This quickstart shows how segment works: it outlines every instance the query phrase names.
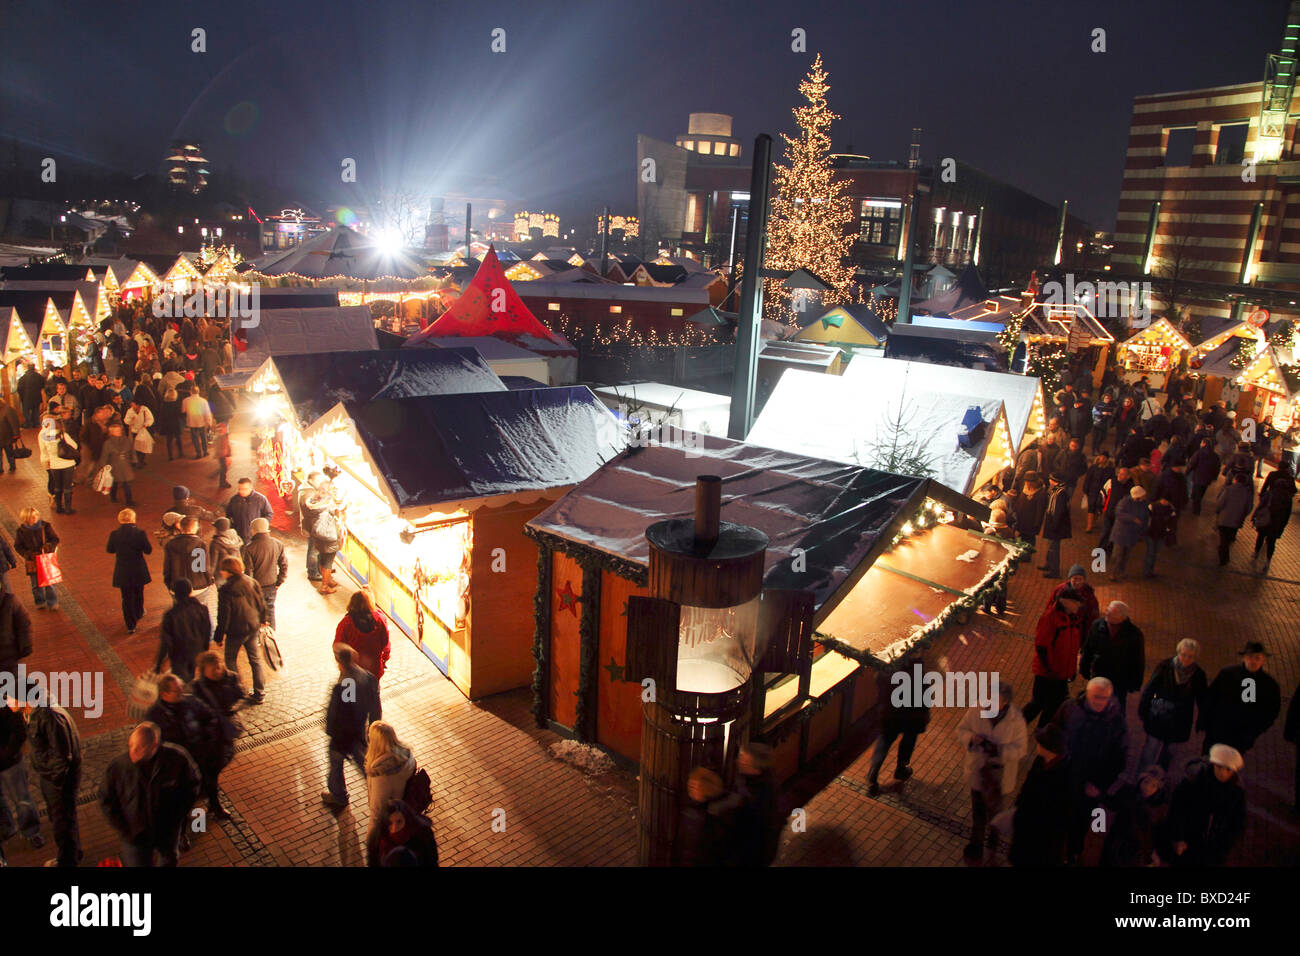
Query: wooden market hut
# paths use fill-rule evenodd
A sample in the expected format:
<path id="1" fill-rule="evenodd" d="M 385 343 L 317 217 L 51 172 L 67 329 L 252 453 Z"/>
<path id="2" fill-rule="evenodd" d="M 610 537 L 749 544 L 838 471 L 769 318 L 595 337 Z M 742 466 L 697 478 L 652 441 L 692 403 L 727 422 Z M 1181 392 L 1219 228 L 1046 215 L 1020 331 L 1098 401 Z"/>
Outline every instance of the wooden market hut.
<path id="1" fill-rule="evenodd" d="M 1223 399 L 1228 407 L 1237 412 L 1239 421 L 1250 418 L 1258 422 L 1272 421 L 1276 427 L 1286 429 L 1294 419 L 1296 398 L 1300 390 L 1300 377 L 1294 368 L 1286 366 L 1280 361 L 1274 348 L 1260 333 L 1258 337 L 1233 335 L 1202 358 L 1193 362 L 1193 372 L 1204 380 L 1203 402 L 1207 406 Z"/>
<path id="2" fill-rule="evenodd" d="M 78 294 L 76 288 L 52 291 L 44 290 L 2 288 L 0 292 L 0 312 L 12 306 L 17 312 L 37 353 L 38 367 L 44 372 L 56 367 L 65 368 L 68 364 L 68 331 L 63 316 L 72 314 Z"/>
<path id="3" fill-rule="evenodd" d="M 1014 452 L 1018 452 L 1046 431 L 1045 403 L 1041 381 L 1036 377 L 998 371 L 974 369 L 892 359 L 859 358 L 850 363 L 843 373 L 844 379 L 854 382 L 881 381 L 884 392 L 900 395 L 907 390 L 934 391 L 1002 400 Z"/>
<path id="4" fill-rule="evenodd" d="M 348 504 L 346 541 L 336 564 L 370 590 L 376 605 L 471 699 L 527 685 L 533 672 L 531 612 L 538 556 L 536 546 L 523 535 L 524 524 L 618 452 L 624 431 L 585 386 L 378 399 L 369 403 L 341 402 L 314 422 L 304 433 L 342 472 L 334 482 Z"/>
<path id="5" fill-rule="evenodd" d="M 940 391 L 923 384 L 921 378 L 907 380 L 904 390 L 887 377 L 858 376 L 853 379 L 789 370 L 782 379 L 747 436 L 748 443 L 815 458 L 864 465 L 923 468 L 937 482 L 960 494 L 974 494 L 1014 460 L 1015 451 L 1002 399 L 984 394 Z M 935 375 L 947 369 L 931 366 Z"/>
<path id="6" fill-rule="evenodd" d="M 793 336 L 793 341 L 835 346 L 847 351 L 865 348 L 883 349 L 888 335 L 888 328 L 884 320 L 865 304 L 836 306 L 808 324 Z"/>
<path id="7" fill-rule="evenodd" d="M 1144 376 L 1159 376 L 1159 389 L 1163 391 L 1167 386 L 1170 376 L 1177 370 L 1185 355 L 1192 351 L 1193 346 L 1166 317 L 1161 317 L 1116 346 L 1116 357 L 1124 381 L 1132 383 Z"/>
<path id="8" fill-rule="evenodd" d="M 760 625 L 749 734 L 775 746 L 777 778 L 788 782 L 872 721 L 879 671 L 920 652 L 952 619 L 963 620 L 987 593 L 1001 589 L 1024 552 L 1018 546 L 959 528 L 949 520 L 961 514 L 983 521 L 986 509 L 936 482 L 780 452 L 711 435 L 685 445 L 632 448 L 613 459 L 532 521 L 525 532 L 539 544 L 535 632 L 534 713 L 540 724 L 596 745 L 633 765 L 641 758 L 642 684 L 628 678 L 628 599 L 649 594 L 647 526 L 692 514 L 698 474 L 722 478 L 722 522 L 755 528 L 767 536 Z"/>
<path id="9" fill-rule="evenodd" d="M 235 334 L 234 372 L 249 373 L 261 366 L 269 356 L 342 351 L 372 351 L 378 348 L 374 324 L 368 308 L 363 306 L 312 308 L 289 308 L 260 310 L 257 324 L 241 327 Z"/>
<path id="10" fill-rule="evenodd" d="M 197 253 L 182 252 L 177 257 L 175 261 L 162 276 L 161 283 L 167 292 L 180 293 L 192 292 L 197 289 L 203 280 L 203 273 L 201 269 L 201 259 Z"/>
<path id="11" fill-rule="evenodd" d="M 0 317 L 8 312 L 8 320 L 3 324 L 6 331 L 4 342 L 3 369 L 0 373 L 0 387 L 4 399 L 19 410 L 19 405 L 16 390 L 20 362 L 26 362 L 38 365 L 39 361 L 37 351 L 16 309 L 12 306 L 0 307 Z"/>

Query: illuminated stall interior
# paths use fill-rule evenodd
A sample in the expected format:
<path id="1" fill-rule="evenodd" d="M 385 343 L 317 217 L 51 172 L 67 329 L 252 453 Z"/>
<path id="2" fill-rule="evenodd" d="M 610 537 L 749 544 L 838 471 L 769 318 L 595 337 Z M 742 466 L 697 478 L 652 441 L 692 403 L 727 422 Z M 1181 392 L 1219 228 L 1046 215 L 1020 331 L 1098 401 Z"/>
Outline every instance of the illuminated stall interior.
<path id="1" fill-rule="evenodd" d="M 204 276 L 194 262 L 194 257 L 188 253 L 181 253 L 175 262 L 162 278 L 162 284 L 165 291 L 181 294 L 193 291 L 198 288 Z"/>
<path id="2" fill-rule="evenodd" d="M 1117 346 L 1117 362 L 1122 370 L 1125 381 L 1135 382 L 1145 375 L 1163 389 L 1167 383 L 1169 375 L 1178 368 L 1183 355 L 1192 351 L 1193 346 L 1173 325 L 1167 318 L 1161 317 Z"/>
<path id="3" fill-rule="evenodd" d="M 867 468 L 781 452 L 713 436 L 693 436 L 688 447 L 651 446 L 619 455 L 529 523 L 528 533 L 542 548 L 535 627 L 539 678 L 534 683 L 534 712 L 539 720 L 635 763 L 640 757 L 641 684 L 626 678 L 627 600 L 648 594 L 648 551 L 644 530 L 656 521 L 692 515 L 695 475 L 712 474 L 722 478 L 722 521 L 758 528 L 768 536 L 767 564 L 764 595 L 755 660 L 764 661 L 756 677 L 753 733 L 775 746 L 777 778 L 787 781 L 872 715 L 877 671 L 888 662 L 920 651 L 953 619 L 963 619 L 987 596 L 1002 589 L 1024 552 L 1019 547 L 958 526 L 986 519 L 987 509 L 931 480 L 886 474 Z M 694 641 L 683 639 L 678 663 L 700 655 Z M 797 629 L 803 634 L 774 656 L 772 645 Z"/>
<path id="4" fill-rule="evenodd" d="M 619 450 L 622 430 L 586 387 L 570 387 L 382 399 L 365 404 L 339 403 L 304 432 L 304 468 L 332 462 L 343 471 L 335 483 L 347 505 L 347 540 L 336 565 L 370 589 L 375 602 L 470 699 L 526 685 L 533 672 L 531 614 L 537 567 L 537 549 L 521 532 L 526 522 Z"/>
<path id="5" fill-rule="evenodd" d="M 137 262 L 129 277 L 121 285 L 121 298 L 125 300 L 136 298 L 143 298 L 148 299 L 152 294 L 154 289 L 162 284 L 156 273 L 144 262 Z"/>
<path id="6" fill-rule="evenodd" d="M 795 454 L 859 465 L 906 471 L 910 466 L 960 494 L 973 494 L 1014 460 L 1015 449 L 1002 399 L 933 390 L 916 379 L 900 390 L 893 381 L 860 374 L 852 378 L 790 370 L 784 373 L 748 435 L 747 442 Z M 886 360 L 867 360 L 868 369 Z M 939 372 L 958 371 L 940 367 L 929 367 Z"/>
<path id="7" fill-rule="evenodd" d="M 9 314 L 5 327 L 6 331 L 3 360 L 3 395 L 15 408 L 19 407 L 16 390 L 19 373 L 18 363 L 22 361 L 38 364 L 36 349 L 15 307 L 10 306 L 7 310 Z"/>
<path id="8" fill-rule="evenodd" d="M 0 289 L 0 311 L 12 306 L 16 310 L 37 353 L 38 366 L 43 373 L 55 367 L 66 368 L 68 363 L 67 330 L 63 315 L 72 313 L 78 293 L 75 288 L 54 291 L 6 288 Z"/>
<path id="9" fill-rule="evenodd" d="M 1258 421 L 1259 404 L 1255 390 L 1258 383 L 1268 387 L 1270 370 L 1274 370 L 1276 379 L 1284 382 L 1277 359 L 1262 330 L 1246 322 L 1228 328 L 1197 345 L 1188 363 L 1193 376 L 1203 380 L 1202 400 L 1205 407 L 1222 400 L 1230 410 L 1237 410 L 1239 417 L 1255 417 Z M 1260 383 L 1253 382 L 1245 373 L 1253 368 L 1253 377 L 1260 379 Z M 1280 387 L 1274 381 L 1273 388 Z"/>

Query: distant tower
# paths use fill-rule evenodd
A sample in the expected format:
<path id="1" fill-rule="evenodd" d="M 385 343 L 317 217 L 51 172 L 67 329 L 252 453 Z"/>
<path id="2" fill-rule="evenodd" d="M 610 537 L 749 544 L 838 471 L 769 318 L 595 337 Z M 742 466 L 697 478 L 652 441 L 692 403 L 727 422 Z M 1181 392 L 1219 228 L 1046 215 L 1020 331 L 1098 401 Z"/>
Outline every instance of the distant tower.
<path id="1" fill-rule="evenodd" d="M 920 164 L 920 142 L 921 128 L 912 128 L 912 140 L 909 153 L 908 168 L 913 169 L 918 168 Z"/>
<path id="2" fill-rule="evenodd" d="M 169 186 L 173 189 L 198 194 L 207 186 L 209 173 L 207 162 L 202 153 L 201 146 L 198 142 L 175 141 L 169 150 L 166 158 Z"/>

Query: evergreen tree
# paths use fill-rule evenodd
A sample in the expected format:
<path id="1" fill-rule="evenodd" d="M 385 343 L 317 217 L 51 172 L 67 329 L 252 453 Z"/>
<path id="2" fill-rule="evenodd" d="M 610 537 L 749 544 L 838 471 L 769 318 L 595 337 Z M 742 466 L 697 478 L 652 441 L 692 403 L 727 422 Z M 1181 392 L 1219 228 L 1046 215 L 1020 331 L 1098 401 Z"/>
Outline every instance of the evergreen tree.
<path id="1" fill-rule="evenodd" d="M 828 108 L 826 97 L 829 86 L 819 53 L 798 91 L 808 103 L 792 110 L 798 127 L 798 136 L 781 135 L 785 143 L 784 164 L 776 164 L 765 264 L 767 268 L 789 271 L 804 267 L 833 287 L 821 296 L 823 306 L 848 300 L 853 267 L 845 265 L 854 238 L 847 229 L 853 218 L 852 203 L 844 193 L 845 182 L 834 179 L 830 159 L 830 124 L 840 117 Z M 808 309 L 816 308 L 816 295 L 800 303 L 797 297 L 805 294 L 786 289 L 779 279 L 766 279 L 765 295 L 767 311 L 792 323 L 801 305 Z"/>

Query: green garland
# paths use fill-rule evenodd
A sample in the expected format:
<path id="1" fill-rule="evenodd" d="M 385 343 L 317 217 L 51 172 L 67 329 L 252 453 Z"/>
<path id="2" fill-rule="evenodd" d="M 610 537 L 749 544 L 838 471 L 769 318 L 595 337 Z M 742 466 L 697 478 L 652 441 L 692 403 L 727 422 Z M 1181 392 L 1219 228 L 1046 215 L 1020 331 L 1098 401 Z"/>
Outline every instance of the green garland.
<path id="1" fill-rule="evenodd" d="M 582 609 L 579 627 L 580 644 L 579 651 L 579 670 L 574 732 L 579 740 L 586 742 L 595 738 L 590 725 L 595 712 L 589 713 L 588 703 L 594 696 L 594 672 L 597 664 L 600 599 L 600 570 L 593 561 L 582 564 L 582 596 L 578 599 Z"/>
<path id="2" fill-rule="evenodd" d="M 1002 330 L 996 333 L 996 338 L 999 344 L 1007 353 L 1008 367 L 1014 360 L 1015 353 L 1020 341 L 1023 324 L 1024 314 L 1013 313 Z"/>
<path id="3" fill-rule="evenodd" d="M 1243 370 L 1249 366 L 1257 356 L 1258 345 L 1255 340 L 1242 338 L 1237 351 L 1230 360 L 1230 365 L 1236 369 Z"/>
<path id="4" fill-rule="evenodd" d="M 549 647 L 551 611 L 552 551 L 544 544 L 539 542 L 538 555 L 538 585 L 534 600 L 535 632 L 532 653 L 536 662 L 531 685 L 533 696 L 531 711 L 538 728 L 546 728 L 546 713 L 545 702 L 549 685 Z"/>
<path id="5" fill-rule="evenodd" d="M 526 525 L 523 530 L 525 535 L 543 547 L 562 553 L 571 558 L 584 569 L 589 565 L 614 574 L 631 582 L 640 587 L 647 587 L 649 579 L 648 566 L 617 557 L 603 552 L 594 550 L 590 547 Z"/>

